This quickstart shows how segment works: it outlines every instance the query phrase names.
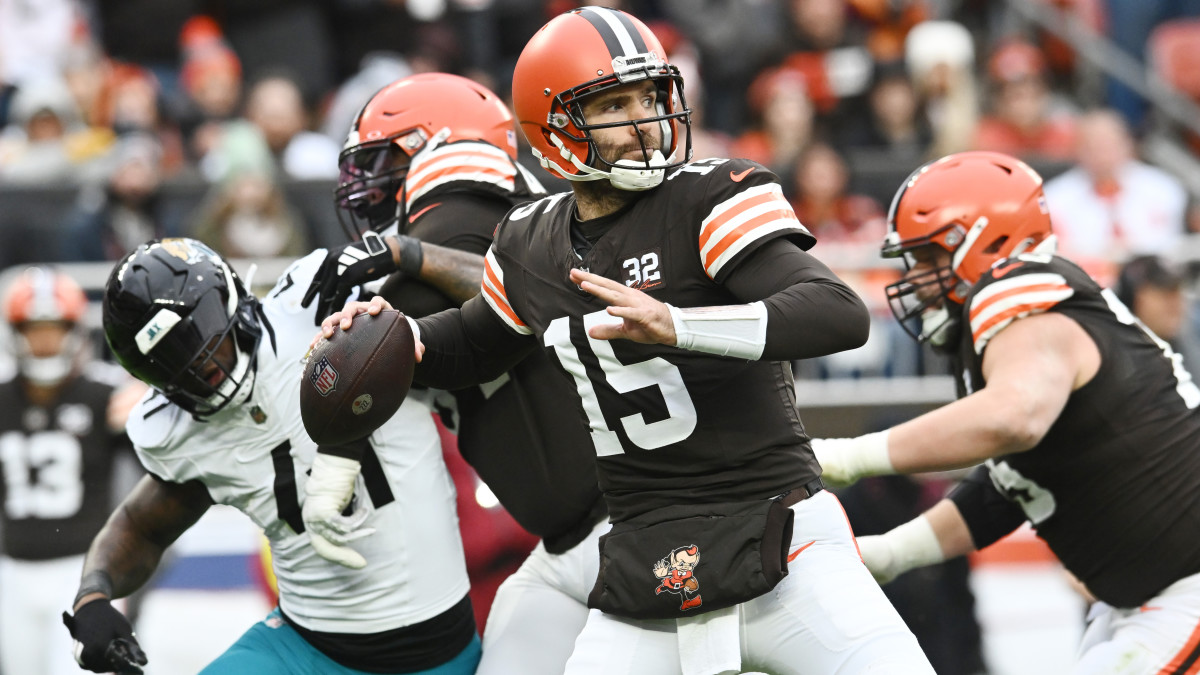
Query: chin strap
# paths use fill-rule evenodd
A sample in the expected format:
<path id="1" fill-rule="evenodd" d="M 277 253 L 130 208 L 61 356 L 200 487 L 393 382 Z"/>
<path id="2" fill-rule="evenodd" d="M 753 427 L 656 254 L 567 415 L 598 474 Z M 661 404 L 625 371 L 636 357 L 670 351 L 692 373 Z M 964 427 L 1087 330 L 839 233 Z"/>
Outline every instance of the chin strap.
<path id="1" fill-rule="evenodd" d="M 656 150 L 648 162 L 638 162 L 631 160 L 619 160 L 611 171 L 606 171 L 589 166 L 580 160 L 564 143 L 558 134 L 549 134 L 550 139 L 563 159 L 569 161 L 579 173 L 570 173 L 563 170 L 556 161 L 543 155 L 536 149 L 531 150 L 542 167 L 569 181 L 577 182 L 607 179 L 616 188 L 629 191 L 641 191 L 651 189 L 661 184 L 665 176 L 665 167 L 669 164 L 670 158 L 664 157 L 660 150 Z"/>

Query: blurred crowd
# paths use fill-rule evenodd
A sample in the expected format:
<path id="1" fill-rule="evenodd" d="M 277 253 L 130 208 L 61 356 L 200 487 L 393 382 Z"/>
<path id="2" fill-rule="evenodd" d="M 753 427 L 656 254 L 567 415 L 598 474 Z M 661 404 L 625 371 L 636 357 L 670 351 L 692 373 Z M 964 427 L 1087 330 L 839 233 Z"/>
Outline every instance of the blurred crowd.
<path id="1" fill-rule="evenodd" d="M 693 111 L 695 156 L 748 156 L 778 173 L 798 215 L 821 241 L 822 258 L 845 272 L 882 315 L 871 344 L 852 354 L 812 365 L 820 374 L 902 374 L 922 371 L 922 356 L 900 346 L 878 288 L 890 272 L 877 258 L 889 199 L 903 177 L 927 159 L 966 149 L 989 149 L 1019 155 L 1051 178 L 1045 191 L 1063 251 L 1103 280 L 1115 280 L 1120 264 L 1138 255 L 1174 256 L 1189 232 L 1200 231 L 1200 213 L 1178 179 L 1139 158 L 1139 141 L 1149 133 L 1169 130 L 1182 148 L 1192 148 L 1186 130 L 1174 130 L 1138 95 L 1118 81 L 1105 81 L 1072 46 L 1019 17 L 1018 2 L 1050 3 L 1151 68 L 1167 68 L 1159 36 L 1169 29 L 1200 54 L 1200 0 L 745 0 L 611 0 L 650 23 L 685 76 L 687 102 Z M 73 189 L 73 204 L 54 212 L 54 250 L 38 254 L 59 261 L 110 261 L 151 236 L 193 235 L 232 257 L 292 256 L 338 239 L 337 226 L 300 208 L 288 186 L 312 183 L 321 200 L 337 174 L 337 155 L 357 108 L 385 83 L 414 72 L 435 70 L 467 74 L 505 96 L 519 48 L 548 17 L 574 5 L 566 0 L 80 0 L 0 0 L 0 191 L 40 186 Z M 0 265 L 24 262 L 10 238 Z M 179 184 L 201 193 L 193 200 L 170 198 Z"/>

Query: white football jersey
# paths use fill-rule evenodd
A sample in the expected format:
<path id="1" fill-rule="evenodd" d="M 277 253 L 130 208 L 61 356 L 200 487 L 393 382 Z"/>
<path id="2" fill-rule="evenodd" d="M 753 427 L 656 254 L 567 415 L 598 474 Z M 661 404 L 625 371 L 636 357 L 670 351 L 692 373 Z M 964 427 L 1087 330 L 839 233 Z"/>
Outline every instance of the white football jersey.
<path id="1" fill-rule="evenodd" d="M 202 480 L 215 502 L 237 507 L 262 528 L 270 542 L 282 610 L 300 625 L 313 631 L 364 634 L 391 630 L 432 618 L 461 601 L 469 586 L 457 520 L 454 486 L 442 459 L 439 439 L 429 408 L 415 400 L 406 400 L 394 417 L 369 438 L 377 463 L 365 457 L 355 499 L 367 499 L 374 509 L 365 525 L 377 531 L 351 545 L 369 561 L 363 570 L 352 570 L 321 558 L 311 546 L 300 517 L 307 475 L 317 448 L 303 428 L 299 403 L 303 356 L 318 329 L 314 323 L 315 303 L 305 310 L 299 302 L 326 253 L 320 250 L 297 261 L 285 272 L 262 303 L 269 325 L 260 344 L 253 395 L 248 401 L 200 422 L 153 391 L 143 398 L 129 418 L 128 433 L 144 466 L 158 477 L 175 482 Z"/>

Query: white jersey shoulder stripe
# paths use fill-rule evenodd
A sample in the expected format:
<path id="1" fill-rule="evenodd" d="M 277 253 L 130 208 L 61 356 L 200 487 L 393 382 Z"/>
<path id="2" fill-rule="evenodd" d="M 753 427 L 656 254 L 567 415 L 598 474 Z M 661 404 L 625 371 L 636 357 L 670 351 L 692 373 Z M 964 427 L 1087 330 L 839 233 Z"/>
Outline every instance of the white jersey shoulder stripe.
<path id="1" fill-rule="evenodd" d="M 727 262 L 752 243 L 762 238 L 784 230 L 807 231 L 797 218 L 791 206 L 783 196 L 780 186 L 775 182 L 746 189 L 713 207 L 708 216 L 703 220 L 699 236 L 699 250 L 702 264 L 710 277 L 714 279 Z"/>
<path id="2" fill-rule="evenodd" d="M 415 201 L 437 187 L 456 181 L 471 181 L 494 185 L 508 191 L 514 190 L 517 170 L 508 154 L 502 150 L 486 143 L 456 143 L 438 147 L 417 157 L 406 178 L 406 205 L 410 206 Z"/>
<path id="3" fill-rule="evenodd" d="M 486 302 L 501 319 L 511 328 L 518 333 L 526 335 L 533 333 L 518 316 L 507 299 L 503 281 L 503 271 L 494 255 L 493 251 L 489 249 L 485 256 L 483 280 L 481 286 L 481 292 Z"/>

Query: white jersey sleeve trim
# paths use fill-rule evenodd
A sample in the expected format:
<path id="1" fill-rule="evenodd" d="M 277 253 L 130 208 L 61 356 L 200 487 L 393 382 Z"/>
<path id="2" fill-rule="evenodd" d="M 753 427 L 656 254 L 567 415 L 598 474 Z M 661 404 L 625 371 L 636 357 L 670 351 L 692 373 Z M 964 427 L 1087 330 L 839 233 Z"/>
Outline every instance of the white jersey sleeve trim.
<path id="1" fill-rule="evenodd" d="M 1073 296 L 1074 292 L 1062 275 L 1055 273 L 1032 273 L 994 282 L 983 289 L 973 298 L 970 311 L 970 322 L 974 349 L 977 354 L 981 354 L 990 340 L 1001 331 L 1017 319 L 1046 311 L 1061 302 Z"/>
<path id="2" fill-rule="evenodd" d="M 794 230 L 807 233 L 807 229 L 801 224 L 791 206 L 783 196 L 781 188 L 776 182 L 749 188 L 716 205 L 702 223 L 699 238 L 699 246 L 701 262 L 708 276 L 715 279 L 726 264 L 753 243 L 781 231 Z"/>
<path id="3" fill-rule="evenodd" d="M 410 206 L 418 199 L 438 187 L 452 182 L 463 181 L 490 184 L 511 192 L 515 189 L 516 168 L 512 160 L 506 152 L 487 143 L 455 143 L 437 147 L 417 157 L 406 178 L 406 206 Z"/>
<path id="4" fill-rule="evenodd" d="M 519 334 L 529 335 L 533 333 L 519 317 L 508 301 L 504 285 L 504 272 L 490 247 L 485 256 L 483 278 L 481 288 L 481 293 L 487 303 L 507 325 Z"/>

